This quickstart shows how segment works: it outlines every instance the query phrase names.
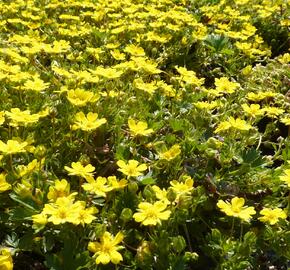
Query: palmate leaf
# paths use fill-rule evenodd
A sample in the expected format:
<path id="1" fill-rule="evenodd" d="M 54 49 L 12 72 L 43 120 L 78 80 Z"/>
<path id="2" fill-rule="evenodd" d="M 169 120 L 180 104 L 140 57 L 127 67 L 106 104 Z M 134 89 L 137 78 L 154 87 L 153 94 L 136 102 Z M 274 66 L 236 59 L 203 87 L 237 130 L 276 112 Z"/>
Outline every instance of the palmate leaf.
<path id="1" fill-rule="evenodd" d="M 241 157 L 243 161 L 243 163 L 247 163 L 248 164 L 253 168 L 253 167 L 257 167 L 261 166 L 266 163 L 266 160 L 261 156 L 260 151 L 259 151 L 254 148 L 250 148 L 252 149 L 246 150 L 243 153 L 242 151 Z"/>
<path id="2" fill-rule="evenodd" d="M 212 35 L 208 35 L 204 42 L 212 51 L 219 52 L 223 50 L 227 47 L 229 43 L 229 39 L 226 37 L 221 35 L 211 34 Z M 226 50 L 224 51 L 228 53 Z"/>

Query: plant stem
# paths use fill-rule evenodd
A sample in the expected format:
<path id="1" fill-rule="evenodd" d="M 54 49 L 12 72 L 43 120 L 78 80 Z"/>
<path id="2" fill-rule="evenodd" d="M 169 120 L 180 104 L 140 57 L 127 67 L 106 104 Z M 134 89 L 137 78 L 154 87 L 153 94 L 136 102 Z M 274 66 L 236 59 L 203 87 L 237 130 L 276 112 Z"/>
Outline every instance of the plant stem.
<path id="1" fill-rule="evenodd" d="M 12 154 L 9 155 L 10 163 L 10 167 L 13 174 L 16 175 L 13 165 L 13 163 Z"/>
<path id="2" fill-rule="evenodd" d="M 185 233 L 189 248 L 190 252 L 194 252 L 193 251 L 191 244 L 190 237 L 187 227 L 186 222 L 183 226 Z"/>
<path id="3" fill-rule="evenodd" d="M 230 237 L 232 237 L 234 229 L 235 219 L 233 216 L 231 231 L 230 233 Z"/>

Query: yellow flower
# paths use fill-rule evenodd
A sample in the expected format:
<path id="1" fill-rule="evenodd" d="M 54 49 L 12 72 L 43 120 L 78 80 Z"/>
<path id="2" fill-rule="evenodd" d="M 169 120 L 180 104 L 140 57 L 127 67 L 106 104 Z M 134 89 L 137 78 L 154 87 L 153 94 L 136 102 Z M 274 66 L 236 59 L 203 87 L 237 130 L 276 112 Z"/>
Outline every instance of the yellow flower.
<path id="1" fill-rule="evenodd" d="M 110 51 L 110 53 L 113 57 L 115 60 L 125 60 L 125 54 L 120 52 L 120 51 L 116 49 L 112 51 Z"/>
<path id="2" fill-rule="evenodd" d="M 158 153 L 159 155 L 159 159 L 164 159 L 168 161 L 169 161 L 175 158 L 181 153 L 180 146 L 177 144 L 174 145 L 168 150 L 162 153 Z"/>
<path id="3" fill-rule="evenodd" d="M 110 262 L 116 264 L 120 263 L 123 259 L 121 254 L 117 251 L 119 250 L 123 248 L 123 247 L 118 245 L 119 243 L 123 241 L 124 235 L 120 232 L 119 231 L 115 237 L 113 235 L 106 231 L 103 235 L 100 240 L 100 242 L 89 242 L 88 247 L 89 251 L 90 251 L 96 254 L 94 254 L 96 264 L 107 264 Z"/>
<path id="4" fill-rule="evenodd" d="M 147 129 L 148 126 L 146 122 L 140 121 L 137 122 L 133 119 L 129 119 L 128 121 L 128 125 L 132 136 L 137 136 L 139 135 L 143 136 L 147 136 L 153 132 L 153 129 Z"/>
<path id="5" fill-rule="evenodd" d="M 120 171 L 124 174 L 130 177 L 137 177 L 143 174 L 142 172 L 146 170 L 147 168 L 146 164 L 143 164 L 139 165 L 139 162 L 135 160 L 129 160 L 127 164 L 122 160 L 119 160 L 117 163 L 117 164 L 119 167 L 118 171 L 119 170 Z"/>
<path id="6" fill-rule="evenodd" d="M 153 186 L 152 187 L 152 188 L 155 193 L 157 199 L 161 201 L 167 205 L 171 204 L 170 203 L 170 202 L 167 198 L 167 191 L 163 188 L 162 190 L 159 186 L 155 185 Z"/>
<path id="7" fill-rule="evenodd" d="M 109 68 L 97 67 L 97 69 L 95 70 L 90 70 L 92 73 L 106 78 L 109 79 L 115 79 L 121 77 L 121 76 L 123 73 L 123 71 L 118 70 L 114 68 Z"/>
<path id="8" fill-rule="evenodd" d="M 245 201 L 244 198 L 242 198 L 234 197 L 231 201 L 231 203 L 220 200 L 218 201 L 217 205 L 221 210 L 223 212 L 227 215 L 230 216 L 237 217 L 245 221 L 249 221 L 252 217 L 250 217 L 256 213 L 256 212 L 254 209 L 254 207 L 248 207 L 244 206 Z"/>
<path id="9" fill-rule="evenodd" d="M 0 111 L 0 125 L 1 125 L 5 122 L 5 118 L 4 115 L 5 117 L 5 112 L 4 111 Z"/>
<path id="10" fill-rule="evenodd" d="M 281 64 L 286 64 L 290 62 L 290 54 L 288 53 L 286 53 L 282 55 L 277 58 L 278 60 Z"/>
<path id="11" fill-rule="evenodd" d="M 263 216 L 259 218 L 258 219 L 263 222 L 268 223 L 271 225 L 272 225 L 276 224 L 279 220 L 279 218 L 284 219 L 288 218 L 287 217 L 286 213 L 280 208 L 270 209 L 272 208 L 263 208 L 260 212 L 261 216 L 262 214 Z"/>
<path id="12" fill-rule="evenodd" d="M 177 195 L 176 199 L 178 202 L 179 197 L 182 195 L 186 194 L 190 194 L 193 189 L 193 184 L 194 182 L 192 178 L 191 177 L 187 177 L 184 182 L 179 182 L 176 180 L 170 181 L 170 186 L 171 184 L 172 188 Z"/>
<path id="13" fill-rule="evenodd" d="M 125 179 L 121 179 L 119 182 L 116 177 L 117 176 L 110 176 L 106 179 L 108 180 L 108 184 L 114 189 L 120 189 L 126 187 L 128 185 L 128 181 Z"/>
<path id="14" fill-rule="evenodd" d="M 246 131 L 252 128 L 252 126 L 246 123 L 246 121 L 239 118 L 234 119 L 233 117 L 230 117 L 229 122 L 233 128 L 240 130 L 244 130 Z"/>
<path id="15" fill-rule="evenodd" d="M 218 105 L 219 104 L 215 101 L 211 102 L 203 101 L 198 101 L 200 102 L 196 102 L 194 103 L 195 107 L 197 107 L 199 109 L 211 110 L 217 107 Z"/>
<path id="16" fill-rule="evenodd" d="M 53 70 L 57 75 L 69 78 L 70 77 L 73 75 L 68 71 L 64 69 L 57 67 L 59 66 L 53 65 L 52 64 L 51 70 L 52 68 L 52 72 Z"/>
<path id="17" fill-rule="evenodd" d="M 104 52 L 105 51 L 100 48 L 87 47 L 86 50 L 89 53 L 94 56 L 95 59 L 99 61 L 101 57 Z"/>
<path id="18" fill-rule="evenodd" d="M 70 50 L 70 45 L 69 41 L 63 40 L 56 40 L 52 43 L 54 44 L 48 44 L 43 48 L 46 53 L 55 54 L 65 53 L 66 52 Z"/>
<path id="19" fill-rule="evenodd" d="M 220 92 L 231 93 L 235 92 L 235 91 L 240 85 L 241 84 L 229 81 L 229 79 L 225 77 L 220 77 L 222 78 L 215 78 L 215 82 L 216 90 Z"/>
<path id="20" fill-rule="evenodd" d="M 85 203 L 84 201 L 80 201 L 78 202 L 80 207 L 74 213 L 74 219 L 72 223 L 76 225 L 78 225 L 80 224 L 84 226 L 86 224 L 91 224 L 94 219 L 95 221 L 96 217 L 92 214 L 94 214 L 98 213 L 98 209 L 94 207 L 85 208 Z"/>
<path id="21" fill-rule="evenodd" d="M 11 189 L 11 185 L 6 181 L 6 175 L 5 173 L 1 173 L 0 176 L 0 193 L 3 192 L 7 191 L 7 190 Z"/>
<path id="22" fill-rule="evenodd" d="M 191 70 L 187 70 L 186 68 L 182 67 L 175 66 L 176 69 L 180 75 L 180 77 L 176 77 L 176 79 L 180 80 L 188 84 L 192 85 L 201 86 L 204 82 L 204 78 L 198 79 L 195 72 Z"/>
<path id="23" fill-rule="evenodd" d="M 146 83 L 140 78 L 136 79 L 135 79 L 133 83 L 134 87 L 140 90 L 142 90 L 151 95 L 153 95 L 156 90 L 157 88 L 158 90 L 158 86 L 156 81 L 150 82 L 151 83 Z"/>
<path id="24" fill-rule="evenodd" d="M 287 126 L 290 126 L 290 119 L 288 115 L 287 117 L 281 118 L 280 121 L 281 122 Z"/>
<path id="25" fill-rule="evenodd" d="M 40 229 L 42 228 L 46 225 L 48 221 L 47 219 L 47 215 L 45 213 L 41 212 L 40 214 L 32 215 L 33 227 L 35 229 Z"/>
<path id="26" fill-rule="evenodd" d="M 148 32 L 147 31 L 146 37 L 146 41 L 154 41 L 160 43 L 166 43 L 170 41 L 172 37 L 170 34 L 164 35 L 160 35 L 152 31 Z"/>
<path id="27" fill-rule="evenodd" d="M 50 215 L 47 220 L 48 222 L 52 222 L 55 226 L 56 225 L 62 224 L 67 222 L 74 223 L 75 221 L 75 213 L 82 209 L 82 202 L 78 201 L 74 203 L 73 201 L 74 199 L 70 197 L 60 197 L 54 203 L 46 204 L 42 212 L 42 213 L 46 215 Z"/>
<path id="28" fill-rule="evenodd" d="M 249 99 L 249 100 L 257 102 L 267 98 L 272 98 L 276 96 L 277 94 L 277 93 L 269 91 L 265 91 L 267 92 L 261 92 L 257 93 L 251 92 L 247 94 L 247 99 Z"/>
<path id="29" fill-rule="evenodd" d="M 222 121 L 217 127 L 214 132 L 215 133 L 219 133 L 219 132 L 227 130 L 231 128 L 231 124 L 227 121 Z"/>
<path id="30" fill-rule="evenodd" d="M 245 112 L 252 117 L 254 117 L 259 116 L 264 114 L 264 111 L 260 109 L 260 105 L 258 104 L 251 104 L 250 106 L 247 104 L 242 104 L 242 107 Z"/>
<path id="31" fill-rule="evenodd" d="M 128 45 L 125 47 L 124 52 L 126 52 L 134 56 L 139 56 L 137 57 L 144 56 L 145 56 L 145 52 L 143 48 L 141 47 L 139 47 L 133 44 L 129 44 L 131 45 Z"/>
<path id="32" fill-rule="evenodd" d="M 266 107 L 262 109 L 264 113 L 265 111 L 266 115 L 267 116 L 271 118 L 277 118 L 277 116 L 281 115 L 284 111 L 284 109 L 279 109 L 281 108 L 266 106 L 268 107 Z"/>
<path id="33" fill-rule="evenodd" d="M 28 144 L 27 142 L 19 143 L 18 141 L 14 140 L 8 140 L 6 144 L 4 142 L 0 140 L 0 151 L 7 155 L 17 153 L 24 152 L 26 151 L 25 148 Z"/>
<path id="34" fill-rule="evenodd" d="M 232 128 L 240 130 L 242 130 L 246 131 L 252 128 L 252 126 L 251 125 L 246 123 L 246 121 L 239 118 L 235 119 L 232 117 L 230 117 L 228 121 L 225 121 L 221 122 L 215 130 L 214 133 L 218 133 L 222 131 L 228 130 L 228 129 Z"/>
<path id="35" fill-rule="evenodd" d="M 134 70 L 138 70 L 142 69 L 146 72 L 150 74 L 158 74 L 162 72 L 161 70 L 157 68 L 158 64 L 152 60 L 148 60 L 147 58 L 141 57 L 136 57 L 132 56 L 131 59 L 134 63 Z"/>
<path id="36" fill-rule="evenodd" d="M 95 167 L 90 164 L 84 166 L 79 162 L 72 162 L 71 166 L 73 167 L 71 168 L 67 166 L 63 167 L 69 172 L 69 175 L 74 175 L 82 177 L 86 179 L 89 179 L 93 177 L 93 173 L 95 169 Z"/>
<path id="37" fill-rule="evenodd" d="M 80 89 L 79 88 L 74 90 L 69 90 L 67 93 L 67 98 L 73 105 L 78 106 L 84 106 L 89 102 L 94 102 L 93 96 L 94 98 L 94 93 L 89 91 L 84 91 L 86 90 Z"/>
<path id="38" fill-rule="evenodd" d="M 285 171 L 284 169 L 284 175 L 283 175 L 279 177 L 280 179 L 281 180 L 285 182 L 288 186 L 289 188 L 290 186 L 290 169 L 286 169 Z"/>
<path id="39" fill-rule="evenodd" d="M 3 270 L 13 270 L 13 262 L 11 254 L 9 250 L 10 249 L 5 248 L 0 251 L 0 269 Z"/>
<path id="40" fill-rule="evenodd" d="M 22 111 L 18 108 L 12 108 L 10 112 L 6 111 L 5 114 L 12 120 L 11 125 L 14 126 L 23 125 L 27 126 L 26 125 L 38 122 L 39 118 L 42 117 L 46 116 L 47 115 L 35 114 L 31 114 L 29 110 Z"/>
<path id="41" fill-rule="evenodd" d="M 91 131 L 99 127 L 107 122 L 108 121 L 104 118 L 98 119 L 98 115 L 99 114 L 90 112 L 86 115 L 82 112 L 76 113 L 74 125 L 72 127 L 73 130 L 80 129 L 84 131 Z"/>
<path id="42" fill-rule="evenodd" d="M 141 222 L 144 226 L 153 225 L 161 224 L 162 219 L 163 220 L 167 220 L 172 212 L 169 210 L 165 210 L 167 206 L 167 204 L 161 201 L 158 201 L 153 204 L 147 202 L 143 202 L 139 203 L 138 208 L 138 212 L 133 215 L 133 219 L 134 218 L 136 222 Z"/>
<path id="43" fill-rule="evenodd" d="M 106 197 L 106 193 L 107 193 L 112 190 L 113 190 L 113 188 L 107 185 L 107 179 L 104 177 L 100 177 L 99 175 L 96 180 L 87 178 L 88 183 L 84 183 L 82 186 L 85 191 L 88 191 L 96 194 L 97 196 Z"/>
<path id="44" fill-rule="evenodd" d="M 55 201 L 60 197 L 67 197 L 70 193 L 70 184 L 64 179 L 60 180 L 56 180 L 54 184 L 54 186 L 50 186 L 49 189 L 49 191 L 47 195 L 48 200 Z"/>
<path id="45" fill-rule="evenodd" d="M 50 84 L 48 83 L 46 83 L 37 76 L 35 76 L 31 79 L 33 80 L 27 80 L 24 84 L 24 85 L 23 89 L 28 90 L 32 90 L 38 92 L 40 92 L 48 88 Z"/>
<path id="46" fill-rule="evenodd" d="M 46 159 L 42 159 L 39 163 L 37 160 L 38 159 L 35 159 L 26 165 L 21 165 L 17 166 L 16 170 L 18 174 L 19 177 L 22 177 L 27 175 L 30 174 L 36 170 L 38 170 L 43 167 L 42 166 L 45 160 Z"/>

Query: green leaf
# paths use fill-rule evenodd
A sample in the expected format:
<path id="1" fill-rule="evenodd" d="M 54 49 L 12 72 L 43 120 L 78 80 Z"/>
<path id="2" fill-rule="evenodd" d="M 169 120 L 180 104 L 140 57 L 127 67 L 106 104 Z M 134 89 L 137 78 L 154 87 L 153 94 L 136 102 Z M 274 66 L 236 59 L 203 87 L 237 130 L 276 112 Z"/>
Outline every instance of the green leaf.
<path id="1" fill-rule="evenodd" d="M 145 178 L 140 181 L 141 184 L 144 185 L 151 185 L 156 183 L 156 179 L 155 179 L 151 177 L 147 177 L 149 178 Z"/>
<path id="2" fill-rule="evenodd" d="M 63 270 L 63 268 L 61 264 L 61 262 L 59 258 L 56 254 L 48 254 L 44 257 L 46 258 L 45 265 L 51 270 Z"/>
<path id="3" fill-rule="evenodd" d="M 32 215 L 34 215 L 36 213 L 35 211 L 30 209 L 30 208 L 16 207 L 9 212 L 10 216 L 10 220 L 13 221 L 17 221 L 30 220 Z"/>
<path id="4" fill-rule="evenodd" d="M 17 202 L 26 208 L 27 208 L 34 211 L 38 211 L 39 210 L 39 206 L 30 198 L 27 197 L 23 198 L 14 193 L 12 193 L 9 195 L 11 199 Z"/>
<path id="5" fill-rule="evenodd" d="M 18 248 L 25 250 L 30 250 L 32 249 L 34 244 L 35 244 L 33 240 L 34 236 L 34 233 L 31 231 L 30 231 L 25 234 L 25 235 L 20 238 Z"/>

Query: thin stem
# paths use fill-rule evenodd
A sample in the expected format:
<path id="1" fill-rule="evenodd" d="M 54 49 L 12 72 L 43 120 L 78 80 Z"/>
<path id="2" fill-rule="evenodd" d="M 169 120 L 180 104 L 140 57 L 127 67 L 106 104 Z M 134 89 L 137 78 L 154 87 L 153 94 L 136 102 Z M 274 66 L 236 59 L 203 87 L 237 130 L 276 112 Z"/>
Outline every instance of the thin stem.
<path id="1" fill-rule="evenodd" d="M 232 223 L 231 232 L 230 233 L 230 237 L 232 237 L 234 229 L 235 222 L 235 218 L 233 216 Z"/>
<path id="2" fill-rule="evenodd" d="M 11 155 L 10 153 L 9 157 L 10 163 L 10 167 L 13 174 L 16 175 L 13 165 L 12 153 Z"/>
<path id="3" fill-rule="evenodd" d="M 205 220 L 199 215 L 198 214 L 199 219 L 211 230 L 211 228 Z"/>
<path id="4" fill-rule="evenodd" d="M 135 252 L 137 251 L 137 249 L 129 245 L 123 241 L 124 245 L 129 249 Z"/>
<path id="5" fill-rule="evenodd" d="M 186 224 L 186 222 L 183 226 L 187 240 L 189 247 L 190 252 L 194 252 L 193 251 L 191 244 L 190 237 Z"/>

